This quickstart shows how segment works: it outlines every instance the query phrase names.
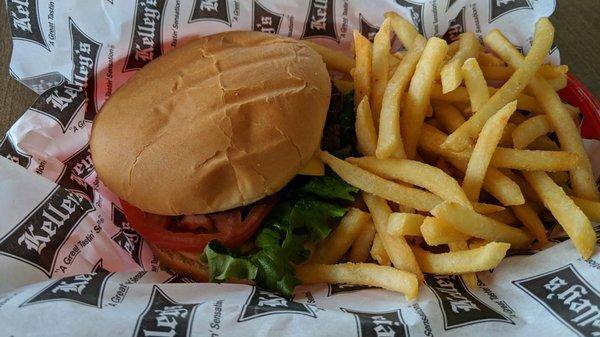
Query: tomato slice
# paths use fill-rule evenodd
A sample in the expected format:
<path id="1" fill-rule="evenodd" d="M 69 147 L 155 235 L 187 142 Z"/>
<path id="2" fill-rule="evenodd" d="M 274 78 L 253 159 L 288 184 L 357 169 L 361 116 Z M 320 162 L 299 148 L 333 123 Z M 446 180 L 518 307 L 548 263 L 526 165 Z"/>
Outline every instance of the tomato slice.
<path id="1" fill-rule="evenodd" d="M 215 232 L 208 233 L 176 232 L 168 229 L 176 221 L 176 217 L 159 215 L 147 213 L 121 200 L 122 206 L 126 217 L 131 227 L 150 243 L 170 249 L 194 252 L 201 252 L 208 243 L 213 240 L 218 240 L 228 247 L 233 248 L 242 244 L 252 237 L 260 224 L 275 204 L 277 198 L 270 196 L 254 204 L 245 219 L 241 219 L 240 208 L 208 215 L 212 220 L 216 228 Z"/>

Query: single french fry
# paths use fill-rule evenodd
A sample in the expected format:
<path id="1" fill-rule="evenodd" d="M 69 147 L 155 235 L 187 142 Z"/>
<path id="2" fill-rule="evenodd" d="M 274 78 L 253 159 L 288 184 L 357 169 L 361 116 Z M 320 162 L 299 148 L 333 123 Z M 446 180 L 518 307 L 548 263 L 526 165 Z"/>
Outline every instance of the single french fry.
<path id="1" fill-rule="evenodd" d="M 419 147 L 424 150 L 440 155 L 446 158 L 449 158 L 463 160 L 468 160 L 471 155 L 471 149 L 469 148 L 457 152 L 447 149 L 442 149 L 441 144 L 447 139 L 447 135 L 436 128 L 426 123 L 422 126 L 422 131 L 419 137 Z M 466 168 L 466 162 L 465 165 Z"/>
<path id="2" fill-rule="evenodd" d="M 480 134 L 469 161 L 467 167 L 462 187 L 469 199 L 474 201 L 478 200 L 482 185 L 489 165 L 495 150 L 502 135 L 503 130 L 510 116 L 516 109 L 517 102 L 513 101 L 502 108 L 497 113 L 487 120 Z"/>
<path id="3" fill-rule="evenodd" d="M 530 149 L 534 150 L 555 151 L 559 151 L 561 150 L 557 143 L 552 140 L 547 136 L 541 136 L 536 139 L 530 143 L 527 147 Z"/>
<path id="4" fill-rule="evenodd" d="M 467 207 L 471 207 L 469 200 L 455 179 L 445 173 L 436 167 L 417 161 L 402 159 L 379 159 L 372 157 L 363 157 L 359 158 L 346 158 L 350 163 L 355 164 L 362 168 L 388 179 L 400 180 L 423 188 L 437 195 L 445 200 L 452 200 L 462 204 Z"/>
<path id="5" fill-rule="evenodd" d="M 362 211 L 356 208 L 351 208 L 342 219 L 339 224 L 323 241 L 318 244 L 316 249 L 310 259 L 310 263 L 317 263 L 330 264 L 338 262 L 347 251 L 366 225 L 370 218 L 369 214 Z"/>
<path id="6" fill-rule="evenodd" d="M 387 158 L 393 155 L 400 158 L 405 157 L 404 146 L 400 132 L 400 113 L 401 97 L 415 70 L 416 65 L 423 51 L 426 41 L 422 36 L 418 35 L 409 51 L 399 64 L 394 74 L 388 82 L 383 95 L 379 127 L 379 133 L 376 154 L 378 158 Z"/>
<path id="7" fill-rule="evenodd" d="M 366 262 L 370 254 L 370 249 L 376 233 L 372 220 L 369 220 L 365 226 L 363 232 L 359 234 L 359 235 L 352 244 L 348 258 L 349 261 L 357 263 L 360 262 Z"/>
<path id="8" fill-rule="evenodd" d="M 581 198 L 570 196 L 573 201 L 583 212 L 589 219 L 591 221 L 596 222 L 600 222 L 600 202 L 587 200 Z"/>
<path id="9" fill-rule="evenodd" d="M 423 275 L 415 259 L 411 249 L 404 237 L 398 237 L 387 235 L 387 225 L 391 210 L 385 200 L 372 194 L 362 192 L 363 198 L 371 214 L 376 229 L 382 241 L 384 247 L 394 267 L 415 274 L 420 281 L 424 280 Z"/>
<path id="10" fill-rule="evenodd" d="M 389 65 L 389 61 L 391 45 L 390 24 L 390 19 L 385 19 L 375 37 L 373 43 L 372 64 L 371 68 L 372 72 L 371 81 L 371 93 L 370 100 L 375 128 L 379 127 L 379 120 L 382 104 L 383 97 L 388 80 Z"/>
<path id="11" fill-rule="evenodd" d="M 476 287 L 478 284 L 478 280 L 475 272 L 471 272 L 467 273 L 461 274 L 461 276 L 467 287 L 472 288 Z M 459 241 L 457 242 L 452 242 L 448 244 L 450 251 L 460 251 L 467 250 L 469 249 L 468 245 L 466 241 Z"/>
<path id="12" fill-rule="evenodd" d="M 515 224 L 519 221 L 518 220 L 515 216 L 511 210 L 512 208 L 511 209 L 507 209 L 497 212 L 486 214 L 485 215 L 499 222 L 506 224 L 511 224 L 509 225 Z"/>
<path id="13" fill-rule="evenodd" d="M 506 208 L 502 206 L 498 205 L 485 203 L 475 202 L 471 202 L 474 211 L 480 214 L 484 214 L 485 215 L 500 212 L 505 210 Z"/>
<path id="14" fill-rule="evenodd" d="M 455 242 L 468 240 L 470 236 L 458 231 L 441 219 L 433 217 L 426 217 L 423 222 L 420 228 L 421 234 L 427 244 L 433 246 Z"/>
<path id="15" fill-rule="evenodd" d="M 537 73 L 538 75 L 554 82 L 557 88 L 563 85 L 566 85 L 566 74 L 565 70 L 568 71 L 568 67 L 563 65 L 557 66 L 547 64 L 543 64 L 539 69 Z M 514 72 L 514 68 L 510 66 L 484 66 L 482 69 L 486 79 L 491 80 L 507 80 Z"/>
<path id="16" fill-rule="evenodd" d="M 521 66 L 517 69 L 506 83 L 470 118 L 458 129 L 450 135 L 442 146 L 449 149 L 459 151 L 467 147 L 470 143 L 472 139 L 476 137 L 486 121 L 490 117 L 502 107 L 508 103 L 516 99 L 518 95 L 529 83 L 541 65 L 549 51 L 553 40 L 554 33 L 554 29 L 549 20 L 545 18 L 541 18 L 537 23 L 532 46 L 526 58 Z"/>
<path id="17" fill-rule="evenodd" d="M 392 213 L 388 219 L 388 224 L 387 231 L 389 235 L 396 236 L 421 236 L 420 228 L 425 218 L 425 216 L 419 214 L 405 213 Z"/>
<path id="18" fill-rule="evenodd" d="M 519 188 L 522 192 L 527 202 L 532 203 L 541 204 L 542 202 L 538 195 L 524 178 L 520 175 L 515 174 L 512 170 L 508 169 L 500 169 L 499 171 L 510 179 L 516 184 L 517 184 Z"/>
<path id="19" fill-rule="evenodd" d="M 435 119 L 442 125 L 446 132 L 451 132 L 457 129 L 461 125 L 465 122 L 465 119 L 460 111 L 454 106 L 450 102 L 438 101 L 433 103 L 433 107 Z"/>
<path id="20" fill-rule="evenodd" d="M 411 300 L 417 297 L 418 291 L 418 279 L 414 274 L 390 267 L 377 265 L 370 263 L 344 263 L 332 265 L 312 264 L 307 264 L 296 267 L 296 275 L 304 284 L 321 283 L 343 283 L 379 287 L 398 292 L 404 293 L 407 300 Z"/>
<path id="21" fill-rule="evenodd" d="M 381 240 L 381 238 L 377 233 L 374 238 L 372 246 L 370 252 L 371 257 L 380 265 L 387 266 L 391 266 L 391 262 L 389 257 L 385 249 Z"/>
<path id="22" fill-rule="evenodd" d="M 346 161 L 337 158 L 326 152 L 321 151 L 320 154 L 321 159 L 335 172 L 344 180 L 350 184 L 366 192 L 371 193 L 388 200 L 423 211 L 428 211 L 441 202 L 440 198 L 433 194 L 422 190 L 401 185 L 380 177 Z"/>
<path id="23" fill-rule="evenodd" d="M 416 151 L 418 141 L 427 108 L 429 104 L 431 88 L 433 84 L 436 72 L 439 66 L 442 62 L 447 50 L 447 45 L 445 41 L 435 37 L 428 40 L 418 63 L 414 74 L 411 80 L 401 118 L 401 133 L 403 138 L 405 150 L 408 159 L 414 158 Z"/>
<path id="24" fill-rule="evenodd" d="M 556 91 L 558 91 L 564 89 L 567 85 L 567 78 L 566 76 L 562 76 L 560 77 L 553 78 L 547 79 L 545 79 L 548 84 Z M 538 77 L 541 79 L 544 77 L 540 76 Z"/>
<path id="25" fill-rule="evenodd" d="M 353 32 L 355 56 L 355 67 L 353 72 L 355 105 L 358 105 L 365 96 L 370 97 L 371 93 L 371 78 L 372 56 L 372 43 L 355 29 Z"/>
<path id="26" fill-rule="evenodd" d="M 413 248 L 418 262 L 424 272 L 445 275 L 454 275 L 488 270 L 496 268 L 505 256 L 511 244 L 500 242 L 490 242 L 484 246 L 477 248 L 467 250 L 455 251 L 439 254 L 435 254 L 425 251 L 418 247 Z"/>
<path id="27" fill-rule="evenodd" d="M 498 147 L 495 151 L 490 163 L 491 166 L 498 168 L 508 168 L 526 171 L 546 171 L 550 172 L 559 171 L 568 171 L 578 166 L 580 158 L 575 152 L 557 151 L 523 150 Z"/>
<path id="28" fill-rule="evenodd" d="M 472 249 L 482 247 L 486 245 L 491 242 L 488 240 L 480 239 L 476 239 L 476 238 L 475 239 L 471 239 L 468 243 L 469 249 Z"/>
<path id="29" fill-rule="evenodd" d="M 579 197 L 594 201 L 600 201 L 600 194 L 595 184 L 590 162 L 587 157 L 579 131 L 571 116 L 563 104 L 555 90 L 548 84 L 546 80 L 538 76 L 534 76 L 529 86 L 529 88 L 538 100 L 557 135 L 562 149 L 577 154 L 579 157 L 578 165 L 570 170 L 571 182 L 576 195 Z M 521 67 L 525 61 L 523 57 L 498 30 L 485 39 L 486 44 L 510 65 L 514 67 Z"/>
<path id="30" fill-rule="evenodd" d="M 595 250 L 596 236 L 591 223 L 587 217 L 577 205 L 565 194 L 564 190 L 554 183 L 546 173 L 537 171 L 539 172 L 521 172 L 527 181 L 533 188 L 542 200 L 546 208 L 548 208 L 556 219 L 571 238 L 573 243 L 584 259 L 589 258 Z"/>
<path id="31" fill-rule="evenodd" d="M 448 44 L 448 49 L 445 59 L 449 61 L 459 50 L 460 48 L 460 40 L 456 40 Z M 441 78 L 441 73 L 440 76 Z"/>
<path id="32" fill-rule="evenodd" d="M 383 17 L 391 19 L 391 26 L 394 32 L 402 44 L 406 49 L 410 49 L 417 35 L 419 34 L 412 23 L 403 18 L 395 12 L 390 11 L 385 13 Z"/>
<path id="33" fill-rule="evenodd" d="M 456 203 L 446 201 L 434 208 L 431 212 L 436 218 L 440 218 L 456 230 L 473 237 L 496 241 L 509 243 L 515 248 L 523 248 L 531 243 L 532 238 L 529 234 L 522 230 L 496 221 L 486 216 L 477 213 Z"/>
<path id="34" fill-rule="evenodd" d="M 460 35 L 459 40 L 459 50 L 454 55 L 442 68 L 440 73 L 443 92 L 445 93 L 453 90 L 461 84 L 463 79 L 461 68 L 464 62 L 469 58 L 473 58 L 477 56 L 480 48 L 479 42 L 476 35 L 471 32 L 465 32 Z M 488 86 L 485 84 L 484 88 Z"/>
<path id="35" fill-rule="evenodd" d="M 356 65 L 353 59 L 340 52 L 336 51 L 324 46 L 306 40 L 302 40 L 301 43 L 304 43 L 320 55 L 328 68 L 334 69 L 345 73 L 350 74 L 352 68 Z"/>
<path id="36" fill-rule="evenodd" d="M 355 129 L 357 142 L 357 147 L 360 153 L 364 155 L 375 155 L 377 143 L 377 133 L 375 129 L 370 107 L 368 96 L 365 96 L 359 104 L 357 108 L 356 115 Z"/>
<path id="37" fill-rule="evenodd" d="M 472 110 L 474 112 L 479 111 L 484 104 L 489 100 L 489 93 L 486 80 L 475 58 L 469 58 L 464 63 L 461 69 L 467 91 L 468 91 Z"/>
<path id="38" fill-rule="evenodd" d="M 503 130 L 503 132 L 500 140 L 498 144 L 498 146 L 505 147 L 513 147 L 512 133 L 517 126 L 516 124 L 509 121 L 510 122 L 507 122 Z"/>
<path id="39" fill-rule="evenodd" d="M 494 55 L 493 54 L 482 51 L 481 50 L 478 54 L 477 59 L 478 63 L 482 66 L 505 66 L 505 62 Z"/>
<path id="40" fill-rule="evenodd" d="M 550 124 L 545 115 L 538 115 L 528 119 L 522 123 L 517 126 L 514 130 L 512 134 L 513 143 L 515 148 L 520 149 L 524 149 L 532 142 L 539 137 L 548 133 L 552 132 L 552 128 Z"/>
<path id="41" fill-rule="evenodd" d="M 537 214 L 531 206 L 527 203 L 521 205 L 511 206 L 511 209 L 515 215 L 523 224 L 534 237 L 543 245 L 547 244 L 548 241 L 545 228 L 543 224 Z"/>

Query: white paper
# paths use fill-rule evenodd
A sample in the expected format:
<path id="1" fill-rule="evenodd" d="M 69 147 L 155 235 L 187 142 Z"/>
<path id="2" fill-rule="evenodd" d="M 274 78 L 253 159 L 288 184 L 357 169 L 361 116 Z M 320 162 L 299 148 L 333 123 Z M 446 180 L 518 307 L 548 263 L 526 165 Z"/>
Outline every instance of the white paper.
<path id="1" fill-rule="evenodd" d="M 466 336 L 491 335 L 595 336 L 600 333 L 599 293 L 600 255 L 583 262 L 558 225 L 548 231 L 556 245 L 541 252 L 525 251 L 508 258 L 493 272 L 479 273 L 481 286 L 467 291 L 459 277 L 429 277 L 416 302 L 407 302 L 402 295 L 383 290 L 339 285 L 299 286 L 292 301 L 252 286 L 186 283 L 190 280 L 162 272 L 144 240 L 128 226 L 116 197 L 97 180 L 87 145 L 93 117 L 108 97 L 144 64 L 193 38 L 225 30 L 259 30 L 308 39 L 348 53 L 353 28 L 372 38 L 386 11 L 393 10 L 413 21 L 422 33 L 452 38 L 462 31 L 474 31 L 480 36 L 491 29 L 500 27 L 510 40 L 525 51 L 529 49 L 533 27 L 538 18 L 551 15 L 556 5 L 553 0 L 377 0 L 247 1 L 237 0 L 147 0 L 125 1 L 101 0 L 6 0 L 14 47 L 10 67 L 11 75 L 41 95 L 13 126 L 0 144 L 0 166 L 0 336 L 96 336 L 119 335 L 148 336 L 253 335 Z M 549 61 L 559 62 L 558 50 L 554 48 Z M 598 148 L 597 142 L 586 141 L 587 148 Z"/>

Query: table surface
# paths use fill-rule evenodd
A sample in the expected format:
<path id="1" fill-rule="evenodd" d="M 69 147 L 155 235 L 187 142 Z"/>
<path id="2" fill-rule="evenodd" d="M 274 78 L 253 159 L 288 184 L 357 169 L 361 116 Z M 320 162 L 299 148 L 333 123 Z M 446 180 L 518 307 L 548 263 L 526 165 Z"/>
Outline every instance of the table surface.
<path id="1" fill-rule="evenodd" d="M 551 19 L 556 29 L 556 38 L 561 54 L 561 63 L 569 65 L 570 71 L 584 83 L 596 97 L 600 97 L 600 66 L 597 65 L 600 55 L 600 0 L 557 0 L 557 8 Z M 10 77 L 8 70 L 11 48 L 10 35 L 6 13 L 5 2 L 0 3 L 0 138 L 16 120 L 33 102 L 37 96 L 36 94 Z"/>

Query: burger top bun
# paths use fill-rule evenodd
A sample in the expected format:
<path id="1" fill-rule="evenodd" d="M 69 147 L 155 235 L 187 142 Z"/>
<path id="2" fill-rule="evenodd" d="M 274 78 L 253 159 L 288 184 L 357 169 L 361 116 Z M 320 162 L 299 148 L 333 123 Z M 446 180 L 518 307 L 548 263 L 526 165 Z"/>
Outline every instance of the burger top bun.
<path id="1" fill-rule="evenodd" d="M 107 101 L 94 121 L 90 143 L 92 158 L 100 180 L 121 198 L 144 211 L 161 215 L 203 214 L 226 210 L 251 203 L 278 191 L 293 178 L 319 147 L 330 98 L 330 78 L 321 57 L 311 49 L 295 40 L 258 32 L 227 32 L 194 40 L 156 59 L 134 75 Z"/>

